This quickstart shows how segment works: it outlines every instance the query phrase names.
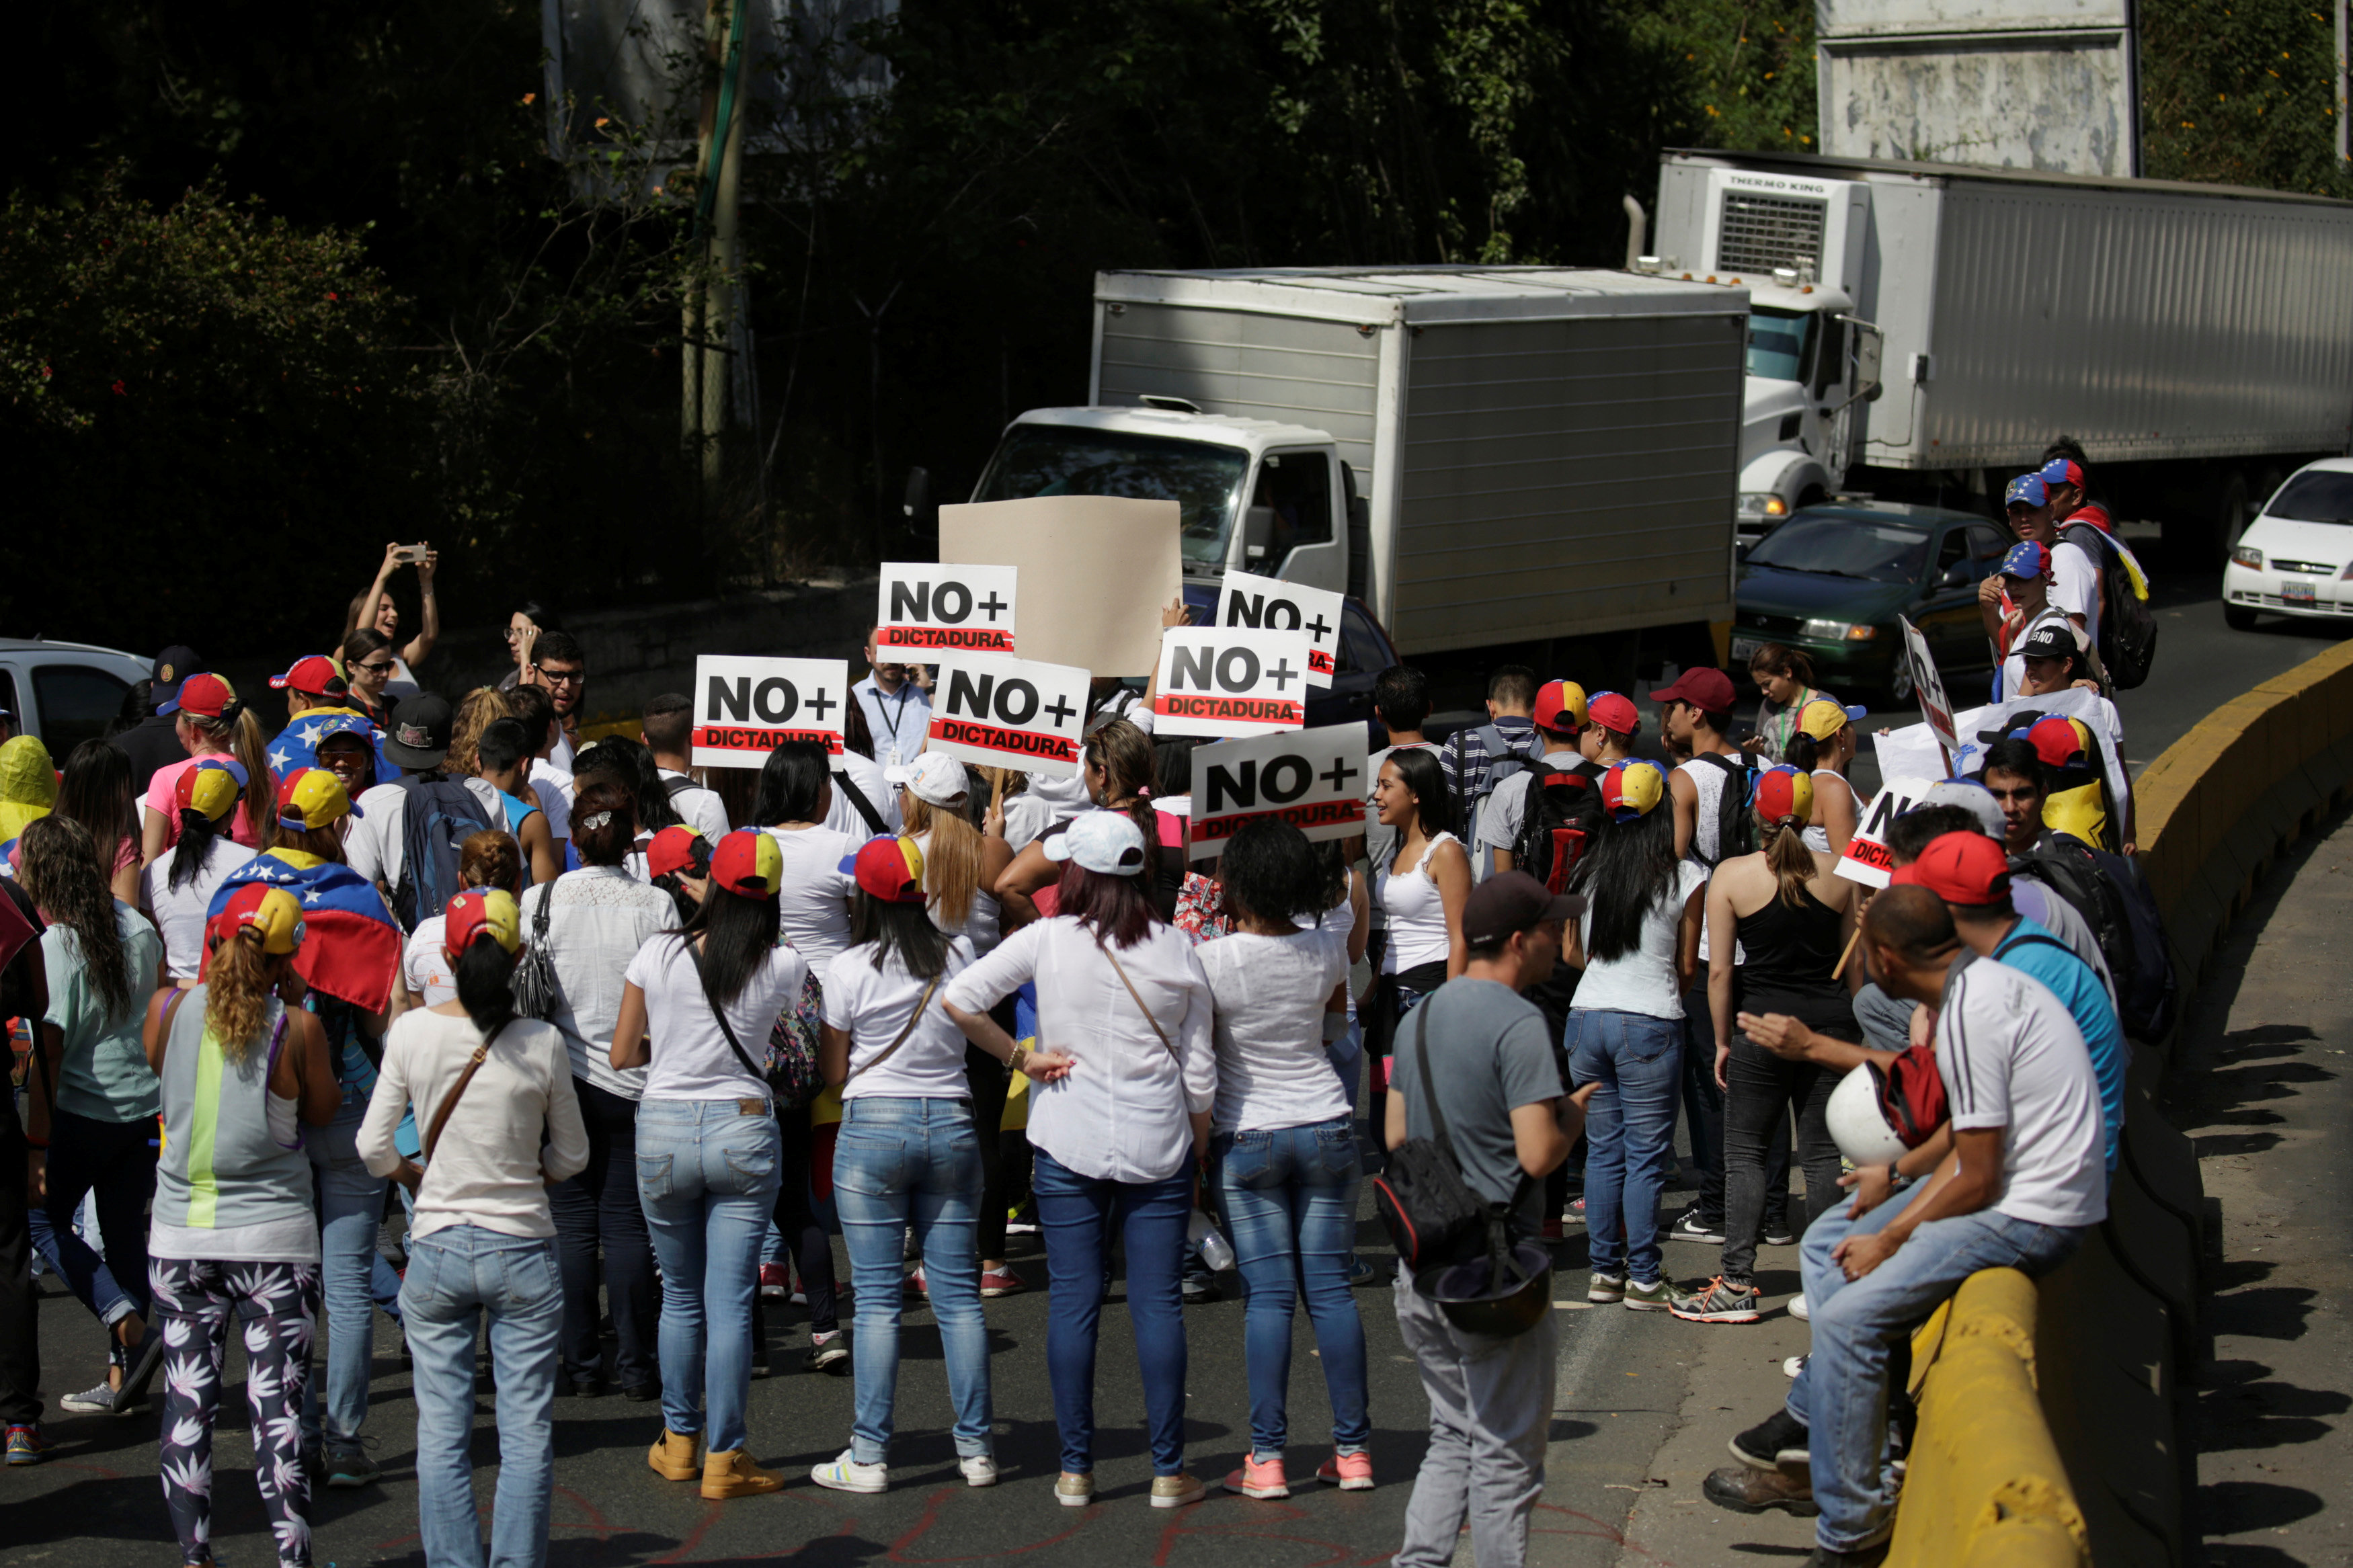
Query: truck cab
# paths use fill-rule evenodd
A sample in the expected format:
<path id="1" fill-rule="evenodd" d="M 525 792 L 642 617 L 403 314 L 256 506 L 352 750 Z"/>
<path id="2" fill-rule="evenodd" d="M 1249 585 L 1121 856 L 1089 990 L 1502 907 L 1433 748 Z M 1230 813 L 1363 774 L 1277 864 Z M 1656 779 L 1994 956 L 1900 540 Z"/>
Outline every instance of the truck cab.
<path id="1" fill-rule="evenodd" d="M 1874 330 L 1852 318 L 1852 300 L 1841 289 L 1804 282 L 1799 269 L 1786 269 L 1770 284 L 1746 280 L 1751 300 L 1746 339 L 1739 498 L 1740 537 L 1751 542 L 1798 508 L 1821 500 L 1840 487 L 1852 456 L 1852 405 L 1858 392 L 1855 340 Z"/>

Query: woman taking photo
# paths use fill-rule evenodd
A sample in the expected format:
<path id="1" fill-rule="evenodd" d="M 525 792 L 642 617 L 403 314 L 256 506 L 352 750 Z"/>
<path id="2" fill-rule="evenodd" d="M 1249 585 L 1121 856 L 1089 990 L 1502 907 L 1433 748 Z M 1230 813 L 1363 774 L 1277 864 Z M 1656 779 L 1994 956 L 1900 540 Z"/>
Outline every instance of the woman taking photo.
<path id="1" fill-rule="evenodd" d="M 1796 730 L 1782 754 L 1785 763 L 1810 778 L 1812 811 L 1803 834 L 1808 848 L 1836 858 L 1842 856 L 1854 833 L 1859 817 L 1857 798 L 1844 773 L 1856 755 L 1858 742 L 1852 721 L 1863 710 L 1848 709 L 1826 698 L 1807 702 L 1797 713 Z"/>
<path id="2" fill-rule="evenodd" d="M 187 757 L 155 770 L 142 801 L 142 864 L 152 864 L 172 845 L 178 820 L 174 792 L 179 774 L 209 756 L 237 762 L 253 786 L 247 789 L 242 809 L 236 813 L 229 832 L 235 841 L 255 849 L 266 849 L 277 842 L 272 790 L 259 782 L 275 778 L 267 763 L 259 722 L 224 679 L 207 673 L 186 677 L 174 699 L 158 706 L 157 713 L 174 713 L 174 732 Z"/>
<path id="3" fill-rule="evenodd" d="M 1187 937 L 1159 918 L 1144 881 L 1151 864 L 1147 840 L 1128 812 L 1087 811 L 1045 842 L 1044 853 L 1063 865 L 1055 915 L 1024 927 L 945 987 L 946 1008 L 965 1035 L 1011 1062 L 1014 1044 L 987 1011 L 1026 982 L 1036 982 L 1040 1045 L 1072 1062 L 1069 1073 L 1032 1091 L 1027 1131 L 1034 1159 L 1032 1180 L 1051 1277 L 1046 1351 L 1062 1449 L 1057 1499 L 1078 1508 L 1093 1500 L 1095 1350 L 1113 1245 L 1124 1244 L 1129 1310 L 1144 1385 L 1153 1468 L 1152 1506 L 1171 1509 L 1199 1500 L 1205 1488 L 1184 1470 L 1183 1416 L 1187 1362 L 1179 1272 L 1217 1081 L 1208 982 Z"/>
<path id="4" fill-rule="evenodd" d="M 438 639 L 439 619 L 434 580 L 438 553 L 427 545 L 423 558 L 415 563 L 420 603 L 420 630 L 404 649 L 399 648 L 400 612 L 385 586 L 393 574 L 406 563 L 397 554 L 405 547 L 390 542 L 371 586 L 355 595 L 347 613 L 345 636 L 363 626 L 374 628 L 396 650 L 392 674 L 383 691 L 384 700 L 395 704 L 419 692 L 412 667 L 423 663 Z"/>
<path id="5" fill-rule="evenodd" d="M 109 871 L 110 893 L 123 903 L 137 903 L 141 866 L 141 832 L 129 755 L 103 740 L 80 742 L 66 760 L 54 808 L 55 816 L 79 823 L 90 833 Z"/>
<path id="6" fill-rule="evenodd" d="M 985 1184 L 965 1067 L 967 1041 L 941 1002 L 941 992 L 974 959 L 969 941 L 941 931 L 927 914 L 923 861 L 909 839 L 877 837 L 861 847 L 849 866 L 858 886 L 853 915 L 856 943 L 835 959 L 828 984 L 819 1063 L 827 1083 L 840 1086 L 844 1117 L 834 1155 L 834 1191 L 856 1283 L 855 1410 L 850 1447 L 810 1474 L 827 1489 L 870 1493 L 886 1490 L 899 1357 L 903 1240 L 911 1226 L 923 1254 L 955 1415 L 954 1436 L 960 1470 L 973 1488 L 995 1485 L 987 1338 L 982 1311 L 976 1223 Z M 1065 1064 L 1060 1057 L 1030 1056 L 1004 1040 L 1007 1056 L 1039 1082 L 1050 1081 Z"/>
<path id="7" fill-rule="evenodd" d="M 625 870 L 636 828 L 629 795 L 604 776 L 596 776 L 575 795 L 573 843 L 583 867 L 530 889 L 521 900 L 526 938 L 554 963 L 558 1003 L 550 1020 L 565 1038 L 576 1100 L 589 1141 L 586 1165 L 551 1192 L 565 1288 L 560 1393 L 594 1396 L 607 1388 L 600 1341 L 599 1268 L 617 1340 L 610 1381 L 634 1401 L 651 1401 L 659 1390 L 652 1247 L 637 1190 L 637 1120 L 645 1073 L 616 1071 L 609 1058 L 623 996 L 625 972 L 642 947 L 675 921 L 671 898 Z M 484 741 L 487 749 L 501 726 L 494 726 Z"/>
<path id="8" fill-rule="evenodd" d="M 170 854 L 142 869 L 140 904 L 154 921 L 164 945 L 169 979 L 184 986 L 195 984 L 203 966 L 207 916 L 213 896 L 228 876 L 252 858 L 254 851 L 226 837 L 225 831 L 248 784 L 243 768 L 230 759 L 208 758 L 181 773 L 174 791 L 178 838 Z"/>
<path id="9" fill-rule="evenodd" d="M 695 923 L 650 940 L 629 963 L 608 1061 L 615 1071 L 648 1068 L 638 1119 L 638 1188 L 661 1267 L 662 1303 L 659 1330 L 664 1431 L 649 1453 L 649 1467 L 669 1480 L 702 1479 L 702 1497 L 716 1501 L 777 1489 L 785 1483 L 750 1458 L 745 1424 L 759 1252 L 779 1183 L 781 1133 L 757 1057 L 776 1019 L 797 996 L 808 965 L 779 935 L 777 898 L 784 865 L 774 834 L 746 829 L 728 835 L 712 852 L 709 883 Z M 708 1435 L 699 1465 L 697 1439 Z"/>
<path id="10" fill-rule="evenodd" d="M 1259 817 L 1236 831 L 1219 860 L 1223 901 L 1235 931 L 1196 950 L 1214 998 L 1217 1077 L 1212 1165 L 1246 1297 L 1245 1351 L 1250 1397 L 1251 1447 L 1242 1468 L 1227 1477 L 1226 1489 L 1257 1500 L 1290 1496 L 1284 1461 L 1294 1299 L 1304 1293 L 1333 1413 L 1334 1454 L 1314 1478 L 1346 1489 L 1372 1489 L 1365 1339 L 1350 1288 L 1361 1162 L 1346 1094 L 1326 1055 L 1326 1039 L 1345 1032 L 1348 960 L 1345 936 L 1339 928 L 1300 927 L 1298 916 L 1321 914 L 1330 890 L 1314 847 L 1290 824 Z"/>
<path id="11" fill-rule="evenodd" d="M 1463 972 L 1468 952 L 1461 931 L 1461 910 L 1473 881 L 1468 856 L 1461 841 L 1442 826 L 1451 813 L 1451 795 L 1437 754 L 1419 748 L 1398 748 L 1383 760 L 1372 802 L 1380 824 L 1394 834 L 1395 849 L 1388 865 L 1374 868 L 1374 893 L 1386 917 L 1388 937 L 1365 1026 L 1365 1052 L 1374 1062 L 1368 1125 L 1384 1127 L 1388 1059 L 1400 1022 L 1422 997 Z"/>
<path id="12" fill-rule="evenodd" d="M 161 1457 L 162 1488 L 188 1565 L 211 1563 L 212 1441 L 218 1411 L 223 1358 L 233 1323 L 242 1323 L 256 1479 L 282 1565 L 310 1563 L 309 1481 L 296 1439 L 320 1299 L 320 1257 L 310 1170 L 297 1121 L 322 1127 L 332 1120 L 341 1094 L 317 1020 L 279 1000 L 305 929 L 298 899 L 285 889 L 250 883 L 233 893 L 206 930 L 211 960 L 205 984 L 154 994 L 142 1031 L 145 1060 L 158 1079 L 164 1133 L 148 1245 L 155 1313 L 167 1341 Z"/>
<path id="13" fill-rule="evenodd" d="M 1658 1200 L 1672 1152 L 1681 1072 L 1684 1013 L 1682 999 L 1696 967 L 1707 871 L 1676 856 L 1664 778 L 1653 763 L 1631 761 L 1612 765 L 1600 780 L 1607 825 L 1572 873 L 1570 889 L 1589 900 L 1578 926 L 1582 971 L 1564 1035 L 1574 1086 L 1599 1083 L 1587 1108 L 1586 1214 L 1591 1260 L 1588 1300 L 1642 1310 L 1668 1310 L 1672 1293 L 1662 1275 Z"/>
<path id="14" fill-rule="evenodd" d="M 456 971 L 457 999 L 401 1016 L 392 1027 L 359 1145 L 371 1173 L 398 1180 L 416 1194 L 400 1300 L 414 1368 L 420 1542 L 427 1563 L 480 1568 L 486 1563 L 470 1455 L 475 1415 L 475 1360 L 486 1317 L 496 1399 L 500 1466 L 488 1560 L 505 1565 L 544 1563 L 553 1482 L 552 1418 L 562 1298 L 547 1189 L 580 1170 L 588 1155 L 563 1039 L 550 1024 L 516 1017 L 511 979 L 522 940 L 515 900 L 502 889 L 460 893 L 445 908 L 444 951 Z M 422 1171 L 395 1149 L 395 1132 L 412 1107 L 424 1133 Z"/>
<path id="15" fill-rule="evenodd" d="M 1831 1038 L 1861 1043 L 1848 986 L 1833 976 L 1861 907 L 1860 884 L 1835 874 L 1837 856 L 1808 847 L 1804 837 L 1815 799 L 1811 777 L 1785 765 L 1760 775 L 1753 812 L 1760 850 L 1719 863 L 1705 892 L 1710 1004 L 1715 1018 L 1715 1079 L 1725 1091 L 1725 1226 L 1720 1275 L 1694 1293 L 1675 1297 L 1674 1316 L 1702 1322 L 1753 1322 L 1759 1317 L 1754 1260 L 1766 1214 L 1767 1146 L 1796 1110 L 1796 1153 L 1805 1168 L 1807 1207 L 1799 1235 L 1840 1198 L 1841 1155 L 1827 1123 L 1830 1099 L 1842 1074 L 1812 1062 L 1785 1059 L 1733 1033 L 1736 1015 L 1785 1015 Z"/>

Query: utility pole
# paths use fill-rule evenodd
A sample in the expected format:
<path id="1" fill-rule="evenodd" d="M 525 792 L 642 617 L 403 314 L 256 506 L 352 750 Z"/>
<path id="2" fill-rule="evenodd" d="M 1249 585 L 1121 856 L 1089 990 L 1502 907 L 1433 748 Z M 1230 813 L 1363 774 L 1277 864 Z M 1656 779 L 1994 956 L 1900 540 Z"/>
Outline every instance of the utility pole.
<path id="1" fill-rule="evenodd" d="M 707 0 L 704 21 L 705 69 L 698 134 L 697 188 L 691 277 L 682 307 L 682 441 L 700 464 L 702 510 L 707 519 L 720 503 L 723 469 L 721 434 L 726 422 L 730 359 L 741 317 L 739 224 L 744 131 L 743 75 L 747 5 L 744 0 Z"/>

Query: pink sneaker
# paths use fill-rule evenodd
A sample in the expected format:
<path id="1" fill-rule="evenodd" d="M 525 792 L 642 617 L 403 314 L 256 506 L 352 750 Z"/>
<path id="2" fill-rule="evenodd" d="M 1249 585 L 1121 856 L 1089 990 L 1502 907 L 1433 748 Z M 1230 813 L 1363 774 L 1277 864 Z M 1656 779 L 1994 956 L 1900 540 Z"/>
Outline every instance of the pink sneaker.
<path id="1" fill-rule="evenodd" d="M 1262 1462 L 1253 1457 L 1246 1458 L 1242 1468 L 1229 1474 L 1222 1483 L 1226 1490 L 1258 1500 L 1287 1499 L 1291 1494 L 1285 1475 L 1282 1459 L 1279 1457 Z"/>
<path id="2" fill-rule="evenodd" d="M 1319 1467 L 1316 1475 L 1317 1481 L 1336 1486 L 1345 1491 L 1374 1489 L 1375 1484 L 1369 1455 L 1362 1451 L 1345 1454 L 1336 1454 Z"/>
<path id="3" fill-rule="evenodd" d="M 788 1288 L 787 1267 L 781 1263 L 761 1264 L 758 1272 L 759 1295 L 765 1300 L 781 1300 L 786 1295 Z"/>
<path id="4" fill-rule="evenodd" d="M 1025 1279 L 1008 1266 L 999 1269 L 984 1272 L 979 1278 L 980 1293 L 984 1298 L 997 1299 L 1024 1292 L 1029 1289 Z"/>

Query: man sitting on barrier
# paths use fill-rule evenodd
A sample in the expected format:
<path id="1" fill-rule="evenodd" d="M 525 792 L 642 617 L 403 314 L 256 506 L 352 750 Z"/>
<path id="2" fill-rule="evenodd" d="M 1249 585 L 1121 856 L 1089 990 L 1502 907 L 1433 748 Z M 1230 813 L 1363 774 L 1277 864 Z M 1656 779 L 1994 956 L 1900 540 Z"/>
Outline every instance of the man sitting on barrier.
<path id="1" fill-rule="evenodd" d="M 1906 1201 L 1892 1201 L 1894 1173 L 1883 1165 L 1858 1170 L 1853 1211 L 1832 1210 L 1820 1223 L 1847 1228 L 1830 1259 L 1838 1266 L 1806 1278 L 1814 1347 L 1782 1410 L 1731 1440 L 1739 1466 L 1714 1472 L 1703 1487 L 1710 1500 L 1744 1513 L 1773 1508 L 1820 1515 L 1811 1563 L 1823 1568 L 1878 1564 L 1893 1531 L 1896 1489 L 1887 1436 L 1891 1354 L 1920 1321 L 1978 1269 L 2011 1267 L 2037 1279 L 2055 1268 L 2105 1215 L 2105 1143 L 2099 1089 L 2086 1046 L 2066 1006 L 2042 983 L 1965 946 L 1943 901 L 1923 886 L 1895 886 L 1875 897 L 1865 915 L 1861 942 L 1872 975 L 1890 995 L 1937 1006 L 1934 1049 L 1950 1114 L 1946 1129 L 1899 1162 L 1899 1170 L 1934 1157 L 1936 1168 Z M 1740 1027 L 1753 1038 L 1803 1029 L 1791 1019 L 1742 1017 Z"/>

